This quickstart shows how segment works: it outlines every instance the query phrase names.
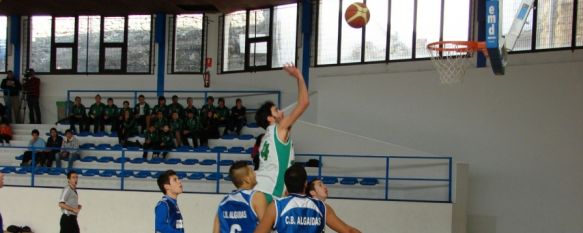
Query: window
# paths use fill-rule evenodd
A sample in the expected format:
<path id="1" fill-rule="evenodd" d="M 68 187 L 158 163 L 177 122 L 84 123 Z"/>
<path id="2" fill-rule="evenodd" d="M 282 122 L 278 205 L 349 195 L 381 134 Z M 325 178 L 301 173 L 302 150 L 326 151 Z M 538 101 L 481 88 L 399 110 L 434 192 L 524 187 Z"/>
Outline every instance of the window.
<path id="1" fill-rule="evenodd" d="M 172 55 L 172 64 L 171 71 L 174 73 L 202 73 L 203 65 L 203 31 L 204 33 L 203 24 L 204 18 L 203 14 L 184 14 L 174 16 L 174 23 L 173 38 L 171 42 L 173 46 Z"/>
<path id="2" fill-rule="evenodd" d="M 36 72 L 47 73 L 150 73 L 151 54 L 152 20 L 150 15 L 132 15 L 128 16 L 109 17 L 95 16 L 72 16 L 68 17 L 30 16 L 28 59 L 28 68 L 34 68 Z"/>
<path id="3" fill-rule="evenodd" d="M 0 16 L 0 72 L 6 72 L 7 70 L 7 33 L 8 27 L 7 20 L 7 16 Z"/>
<path id="4" fill-rule="evenodd" d="M 577 24 L 576 31 L 576 46 L 583 46 L 583 0 L 578 0 L 577 9 L 577 21 L 576 26 Z"/>
<path id="5" fill-rule="evenodd" d="M 295 63 L 296 58 L 297 16 L 297 4 L 289 4 L 268 8 L 240 11 L 225 15 L 223 18 L 222 29 L 222 46 L 221 68 L 222 72 L 267 70 L 281 67 L 286 63 Z"/>
<path id="6" fill-rule="evenodd" d="M 344 11 L 355 1 L 339 0 L 320 0 L 318 6 L 316 65 L 352 64 L 357 63 L 381 62 L 393 60 L 402 60 L 426 58 L 430 55 L 426 48 L 428 43 L 445 39 L 452 40 L 468 40 L 470 16 L 470 0 L 415 0 L 407 1 L 385 0 L 360 0 L 356 1 L 365 3 L 371 12 L 369 21 L 365 27 L 356 29 L 349 26 L 344 20 Z"/>

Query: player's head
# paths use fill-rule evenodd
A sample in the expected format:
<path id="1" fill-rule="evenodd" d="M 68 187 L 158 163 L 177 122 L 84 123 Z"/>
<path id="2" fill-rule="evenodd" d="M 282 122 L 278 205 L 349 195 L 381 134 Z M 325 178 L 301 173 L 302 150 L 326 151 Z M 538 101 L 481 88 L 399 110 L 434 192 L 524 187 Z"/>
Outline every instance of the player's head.
<path id="1" fill-rule="evenodd" d="M 67 177 L 68 183 L 71 187 L 76 188 L 78 180 L 78 174 L 75 170 L 71 170 L 67 173 Z"/>
<path id="2" fill-rule="evenodd" d="M 256 113 L 255 118 L 256 121 L 259 126 L 265 129 L 270 125 L 279 122 L 284 116 L 283 111 L 280 111 L 273 102 L 269 101 L 267 101 L 258 109 Z"/>
<path id="3" fill-rule="evenodd" d="M 326 186 L 320 179 L 316 178 L 312 180 L 307 184 L 306 192 L 307 196 L 319 199 L 323 201 L 327 199 L 328 195 L 328 190 Z"/>
<path id="4" fill-rule="evenodd" d="M 229 171 L 229 175 L 231 178 L 234 185 L 238 188 L 242 188 L 251 189 L 257 184 L 256 177 L 254 170 L 248 165 L 246 161 L 237 161 L 230 167 Z"/>
<path id="5" fill-rule="evenodd" d="M 304 194 L 305 189 L 306 187 L 307 179 L 307 175 L 306 171 L 304 167 L 300 165 L 294 164 L 286 170 L 284 178 L 285 185 L 288 192 L 289 193 Z"/>
<path id="6" fill-rule="evenodd" d="M 158 188 L 159 186 L 160 191 L 167 195 L 177 195 L 183 192 L 183 188 L 180 180 L 177 176 L 175 171 L 171 170 L 167 170 L 167 171 L 161 173 L 157 180 Z"/>

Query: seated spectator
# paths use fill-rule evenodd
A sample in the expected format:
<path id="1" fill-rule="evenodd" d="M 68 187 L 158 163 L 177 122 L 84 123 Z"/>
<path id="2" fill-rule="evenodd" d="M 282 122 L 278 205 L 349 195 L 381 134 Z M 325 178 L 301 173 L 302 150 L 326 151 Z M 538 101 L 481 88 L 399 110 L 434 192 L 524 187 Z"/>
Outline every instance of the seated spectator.
<path id="1" fill-rule="evenodd" d="M 72 168 L 75 159 L 79 159 L 80 157 L 79 144 L 80 144 L 78 139 L 74 136 L 72 131 L 70 130 L 66 130 L 65 133 L 65 137 L 62 144 L 61 151 L 61 152 L 56 154 L 56 167 L 61 168 L 62 164 L 61 160 L 65 159 L 68 160 L 68 169 Z"/>
<path id="2" fill-rule="evenodd" d="M 141 134 L 149 128 L 150 124 L 150 115 L 151 111 L 150 106 L 149 104 L 145 102 L 145 98 L 143 94 L 138 97 L 138 102 L 135 106 L 134 109 L 135 119 L 140 128 L 139 130 Z"/>
<path id="3" fill-rule="evenodd" d="M 173 95 L 175 96 L 172 96 L 172 103 L 168 106 L 169 110 L 170 117 L 171 119 L 171 115 L 176 112 L 177 113 L 178 113 L 181 118 L 183 116 L 183 112 L 184 108 L 179 102 L 178 104 L 178 99 L 179 99 L 177 95 Z"/>
<path id="4" fill-rule="evenodd" d="M 118 128 L 119 128 L 118 123 L 119 111 L 118 107 L 114 104 L 114 100 L 112 98 L 108 98 L 106 107 L 105 108 L 104 119 L 104 123 L 106 124 L 110 124 L 111 126 L 111 132 L 117 132 Z"/>
<path id="5" fill-rule="evenodd" d="M 32 137 L 28 144 L 29 150 L 24 153 L 23 158 L 21 165 L 22 166 L 27 166 L 33 157 L 33 153 L 35 153 L 35 160 L 34 165 L 38 164 L 41 160 L 41 158 L 45 155 L 44 151 L 46 144 L 45 140 L 39 137 L 39 132 L 37 129 L 33 129 L 31 133 Z"/>
<path id="6" fill-rule="evenodd" d="M 224 130 L 223 134 L 226 134 L 228 131 L 229 112 L 230 110 L 225 106 L 225 102 L 224 98 L 220 97 L 218 101 L 219 106 L 215 109 L 215 113 L 214 117 L 216 118 L 216 123 L 220 126 L 225 126 L 225 130 Z"/>
<path id="7" fill-rule="evenodd" d="M 196 118 L 197 116 L 198 118 L 198 110 L 193 104 L 193 99 L 192 97 L 188 97 L 187 100 L 187 105 L 184 109 L 183 114 L 186 115 L 190 112 L 192 112 Z"/>
<path id="8" fill-rule="evenodd" d="M 198 139 L 200 138 L 200 134 L 201 126 L 199 121 L 194 112 L 187 112 L 187 117 L 184 122 L 182 132 L 182 137 L 181 135 L 183 145 L 189 145 L 188 140 L 188 138 L 191 138 L 193 143 L 193 147 L 198 147 Z"/>
<path id="9" fill-rule="evenodd" d="M 71 114 L 69 117 L 70 128 L 71 130 L 76 131 L 75 129 L 75 125 L 78 124 L 79 126 L 79 131 L 76 132 L 85 131 L 89 131 L 89 125 L 87 121 L 87 117 L 86 110 L 85 106 L 81 103 L 81 99 L 79 96 L 75 96 L 75 101 L 71 108 Z"/>
<path id="10" fill-rule="evenodd" d="M 152 124 L 148 129 L 145 134 L 145 141 L 143 145 L 143 159 L 147 159 L 148 150 L 158 150 L 159 148 L 160 139 L 158 131 Z"/>
<path id="11" fill-rule="evenodd" d="M 10 125 L 6 122 L 1 122 L 0 125 L 0 143 L 2 143 L 2 146 L 10 146 L 10 140 L 12 140 L 13 133 Z"/>
<path id="12" fill-rule="evenodd" d="M 200 116 L 204 118 L 204 117 L 208 117 L 208 112 L 213 112 L 213 114 L 215 110 L 214 101 L 214 97 L 212 96 L 208 96 L 207 99 L 207 103 L 201 107 Z"/>
<path id="13" fill-rule="evenodd" d="M 124 111 L 122 120 L 120 123 L 120 127 L 118 133 L 118 137 L 119 143 L 125 147 L 127 143 L 128 138 L 136 135 L 138 130 L 137 131 L 137 127 L 136 123 L 131 114 L 130 111 Z"/>
<path id="14" fill-rule="evenodd" d="M 166 104 L 166 100 L 164 96 L 159 96 L 158 99 L 158 104 L 154 106 L 152 110 L 152 114 L 156 114 L 159 112 L 161 112 L 165 118 L 169 118 L 169 109 L 167 105 Z M 152 118 L 154 117 L 156 116 L 152 116 Z"/>
<path id="15" fill-rule="evenodd" d="M 174 112 L 173 111 L 171 120 L 169 121 L 169 125 L 173 134 L 174 134 L 175 144 L 177 147 L 182 145 L 181 134 L 183 126 L 183 121 L 180 119 L 179 114 L 178 112 Z"/>
<path id="16" fill-rule="evenodd" d="M 247 108 L 242 105 L 242 100 L 239 98 L 236 99 L 236 104 L 231 110 L 230 120 L 229 123 L 228 130 L 233 131 L 235 131 L 237 135 L 240 135 L 241 133 L 242 128 L 247 124 L 246 113 L 246 109 Z"/>
<path id="17" fill-rule="evenodd" d="M 166 118 L 161 111 L 157 111 L 159 112 L 156 112 L 155 118 L 152 123 L 151 125 L 153 125 L 157 130 L 161 130 L 162 127 L 166 124 L 167 124 L 167 120 Z"/>
<path id="18" fill-rule="evenodd" d="M 59 153 L 62 145 L 63 140 L 61 136 L 58 135 L 58 131 L 54 128 L 50 128 L 50 135 L 46 142 L 46 145 L 47 149 L 44 157 L 41 161 L 41 164 L 46 166 L 47 167 L 51 167 L 57 153 Z"/>
<path id="19" fill-rule="evenodd" d="M 94 127 L 94 131 L 95 133 L 104 131 L 104 124 L 105 104 L 101 103 L 101 97 L 99 94 L 95 96 L 95 103 L 90 106 L 89 114 L 89 120 L 93 123 Z M 89 126 L 86 127 L 89 128 Z"/>
<path id="20" fill-rule="evenodd" d="M 127 101 L 123 101 L 122 109 L 121 107 L 118 112 L 119 114 L 118 120 L 120 123 L 123 119 L 124 115 L 125 112 L 129 112 L 133 119 L 133 111 L 130 107 L 129 105 L 129 101 L 125 100 Z"/>
<path id="21" fill-rule="evenodd" d="M 175 137 L 168 124 L 167 124 L 162 127 L 162 130 L 159 135 L 160 139 L 159 150 L 165 151 L 162 154 L 163 158 L 166 159 L 168 152 L 169 151 L 175 148 L 174 139 Z M 157 156 L 159 156 L 160 152 L 153 153 Z"/>
<path id="22" fill-rule="evenodd" d="M 201 133 L 200 135 L 201 145 L 206 146 L 208 146 L 208 139 L 215 139 L 219 138 L 219 132 L 217 124 L 216 125 L 215 120 L 212 116 L 215 114 L 211 111 L 207 111 L 207 116 L 202 118 L 201 125 Z"/>

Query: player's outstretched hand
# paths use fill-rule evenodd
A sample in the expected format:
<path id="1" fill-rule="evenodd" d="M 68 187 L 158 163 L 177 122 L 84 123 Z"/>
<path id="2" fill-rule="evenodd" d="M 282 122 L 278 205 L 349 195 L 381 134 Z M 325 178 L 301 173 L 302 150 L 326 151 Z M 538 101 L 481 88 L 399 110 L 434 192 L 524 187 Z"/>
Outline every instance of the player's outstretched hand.
<path id="1" fill-rule="evenodd" d="M 291 76 L 296 77 L 294 78 L 299 78 L 301 77 L 301 73 L 299 69 L 293 64 L 291 63 L 286 63 L 288 64 L 284 64 L 283 69 L 286 72 Z"/>

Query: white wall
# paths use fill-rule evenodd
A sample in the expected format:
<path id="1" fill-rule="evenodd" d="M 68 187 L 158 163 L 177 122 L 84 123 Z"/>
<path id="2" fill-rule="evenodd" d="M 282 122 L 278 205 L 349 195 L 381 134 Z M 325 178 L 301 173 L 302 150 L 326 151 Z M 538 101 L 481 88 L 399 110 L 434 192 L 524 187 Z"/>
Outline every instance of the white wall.
<path id="1" fill-rule="evenodd" d="M 329 202 L 342 219 L 364 232 L 435 233 L 451 233 L 452 204 L 365 201 L 342 200 L 330 200 Z M 154 209 L 155 205 L 162 195 L 156 192 L 128 192 L 110 191 L 78 190 L 79 200 L 83 207 L 78 219 L 81 231 L 85 233 L 91 233 L 154 232 Z M 1 210 L 5 226 L 12 225 L 28 225 L 37 233 L 51 233 L 58 232 L 59 226 L 60 211 L 57 205 L 61 190 L 56 189 L 4 187 L 0 192 Z M 213 220 L 218 203 L 223 195 L 181 194 L 178 200 L 185 224 L 185 232 L 211 232 Z"/>

